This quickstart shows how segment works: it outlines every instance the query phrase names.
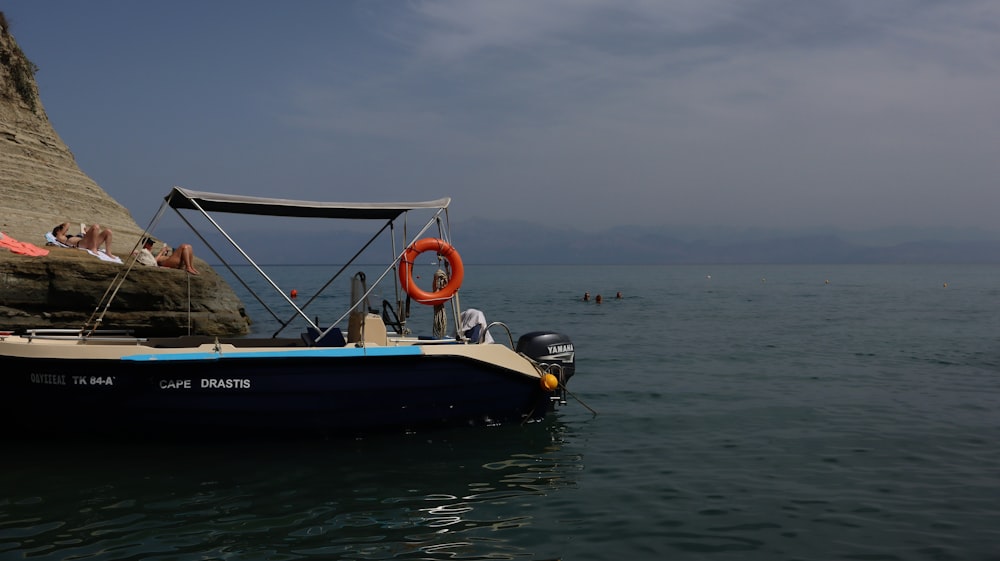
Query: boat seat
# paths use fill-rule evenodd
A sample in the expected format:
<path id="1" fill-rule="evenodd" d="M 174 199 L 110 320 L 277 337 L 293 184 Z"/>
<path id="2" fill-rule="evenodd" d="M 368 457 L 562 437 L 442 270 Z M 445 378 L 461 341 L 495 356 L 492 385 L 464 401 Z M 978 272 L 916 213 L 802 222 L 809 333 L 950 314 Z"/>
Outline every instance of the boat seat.
<path id="1" fill-rule="evenodd" d="M 321 339 L 322 331 L 310 326 L 306 330 L 301 336 L 304 343 L 310 347 L 316 346 L 321 347 L 342 347 L 346 345 L 346 341 L 340 328 L 335 327 Z"/>
<path id="2" fill-rule="evenodd" d="M 349 319 L 349 324 L 348 343 L 367 343 L 382 346 L 387 346 L 387 333 L 385 324 L 381 317 L 377 314 L 373 313 L 364 314 L 352 313 Z"/>

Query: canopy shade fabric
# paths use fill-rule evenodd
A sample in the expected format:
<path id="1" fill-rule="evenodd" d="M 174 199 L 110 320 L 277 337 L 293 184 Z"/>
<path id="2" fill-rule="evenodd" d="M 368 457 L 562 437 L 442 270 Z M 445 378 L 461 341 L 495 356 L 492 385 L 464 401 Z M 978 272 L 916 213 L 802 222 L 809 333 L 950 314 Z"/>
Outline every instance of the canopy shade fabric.
<path id="1" fill-rule="evenodd" d="M 217 212 L 252 215 L 317 218 L 352 219 L 376 219 L 387 220 L 394 219 L 404 212 L 420 209 L 436 209 L 447 208 L 450 203 L 450 198 L 443 198 L 431 201 L 419 202 L 393 202 L 385 203 L 363 202 L 316 202 L 225 194 L 195 191 L 175 186 L 165 200 L 172 208 L 197 210 L 199 207 L 206 212 Z"/>

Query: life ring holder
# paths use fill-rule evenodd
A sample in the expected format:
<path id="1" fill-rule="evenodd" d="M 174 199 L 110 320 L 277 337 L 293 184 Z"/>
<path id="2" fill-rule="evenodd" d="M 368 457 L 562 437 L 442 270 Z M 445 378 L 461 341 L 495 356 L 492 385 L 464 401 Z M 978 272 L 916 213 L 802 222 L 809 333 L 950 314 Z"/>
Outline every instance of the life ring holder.
<path id="1" fill-rule="evenodd" d="M 427 305 L 437 305 L 450 299 L 459 289 L 464 277 L 464 268 L 459 253 L 447 242 L 438 238 L 423 238 L 412 243 L 404 252 L 400 260 L 399 273 L 399 279 L 405 292 L 416 302 Z M 416 285 L 413 278 L 413 266 L 418 256 L 426 251 L 434 251 L 448 262 L 452 272 L 448 282 L 440 289 L 434 292 L 426 292 Z"/>

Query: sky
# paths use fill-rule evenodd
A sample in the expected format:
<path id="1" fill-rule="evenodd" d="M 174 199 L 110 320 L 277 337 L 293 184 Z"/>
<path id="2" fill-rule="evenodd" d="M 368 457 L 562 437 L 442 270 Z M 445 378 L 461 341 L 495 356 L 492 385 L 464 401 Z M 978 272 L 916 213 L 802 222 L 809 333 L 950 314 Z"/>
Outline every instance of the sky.
<path id="1" fill-rule="evenodd" d="M 826 227 L 853 230 L 900 227 L 1000 229 L 1000 3 L 995 0 L 625 0 L 255 1 L 8 0 L 3 7 L 15 39 L 38 70 L 36 77 L 48 117 L 85 172 L 145 225 L 173 185 L 199 190 L 324 201 L 452 199 L 452 219 L 518 220 L 589 231 L 628 225 L 787 229 Z"/>

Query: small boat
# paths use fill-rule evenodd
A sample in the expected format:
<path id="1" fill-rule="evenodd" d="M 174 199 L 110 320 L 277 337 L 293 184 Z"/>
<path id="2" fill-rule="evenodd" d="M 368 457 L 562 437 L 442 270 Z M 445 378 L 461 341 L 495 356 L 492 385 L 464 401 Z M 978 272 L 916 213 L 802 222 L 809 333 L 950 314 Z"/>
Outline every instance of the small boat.
<path id="1" fill-rule="evenodd" d="M 113 433 L 164 434 L 355 433 L 376 430 L 414 430 L 440 426 L 505 424 L 537 421 L 565 401 L 567 383 L 575 371 L 573 342 L 565 335 L 551 331 L 531 331 L 515 340 L 504 322 L 486 323 L 482 311 L 461 308 L 458 295 L 465 274 L 461 258 L 452 244 L 447 212 L 450 199 L 410 203 L 341 203 L 300 201 L 203 192 L 173 187 L 145 233 L 151 234 L 165 211 L 172 208 L 279 323 L 280 329 L 271 337 L 135 336 L 132 331 L 98 329 L 121 284 L 136 264 L 131 257 L 82 329 L 0 331 L 0 416 L 6 433 Z M 349 270 L 364 248 L 388 235 L 391 249 L 381 273 L 370 287 L 363 272 L 352 277 L 350 302 L 339 318 L 324 327 L 306 309 L 319 293 L 301 306 L 276 284 L 213 217 L 212 213 L 372 221 L 378 229 L 348 263 L 338 267 L 320 293 Z M 228 245 L 225 251 L 242 256 L 250 267 L 238 267 L 259 274 L 291 317 L 280 316 L 184 215 L 190 212 L 201 215 Z M 436 320 L 450 315 L 457 329 L 451 334 L 415 335 L 407 324 L 405 311 L 410 301 L 433 307 Z M 426 252 L 436 253 L 445 273 L 428 291 L 418 287 L 413 270 L 417 257 Z M 396 240 L 397 224 L 418 211 L 431 216 L 413 237 Z M 369 304 L 376 286 L 383 285 L 378 294 L 394 293 L 395 303 L 383 299 L 381 311 Z M 305 326 L 298 334 L 281 335 L 285 327 Z"/>

